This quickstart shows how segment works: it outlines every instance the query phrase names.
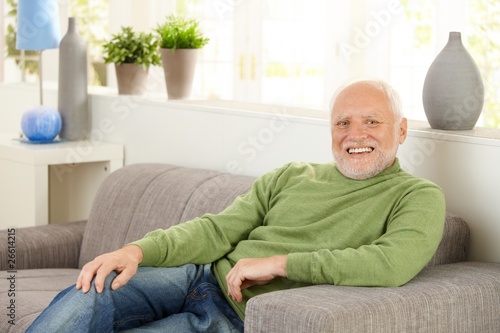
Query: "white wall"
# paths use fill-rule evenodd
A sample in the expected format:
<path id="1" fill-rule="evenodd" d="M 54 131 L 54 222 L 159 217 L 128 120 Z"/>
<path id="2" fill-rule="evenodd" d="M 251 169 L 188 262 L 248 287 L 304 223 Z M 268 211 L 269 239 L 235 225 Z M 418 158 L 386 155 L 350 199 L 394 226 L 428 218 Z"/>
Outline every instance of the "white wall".
<path id="1" fill-rule="evenodd" d="M 199 104 L 160 101 L 156 102 L 144 101 L 139 104 L 134 99 L 99 96 L 93 96 L 92 103 L 94 110 L 94 123 L 97 129 L 94 134 L 95 138 L 126 143 L 126 164 L 145 162 L 163 162 L 195 167 L 202 167 L 250 175 L 258 175 L 292 160 L 326 161 L 330 160 L 329 133 L 324 121 L 316 119 L 305 120 L 289 115 L 290 110 L 276 108 L 273 114 L 237 110 Z M 106 129 L 107 123 L 114 124 Z"/>
<path id="2" fill-rule="evenodd" d="M 469 223 L 472 235 L 471 246 L 471 258 L 481 260 L 500 262 L 500 139 L 478 138 L 448 134 L 427 130 L 429 131 L 410 131 L 408 139 L 401 149 L 399 154 L 407 170 L 412 172 L 416 175 L 432 180 L 441 186 L 445 193 L 448 210 L 461 216 Z"/>
<path id="3" fill-rule="evenodd" d="M 91 95 L 93 126 L 91 139 L 97 146 L 102 140 L 125 144 L 126 164 L 149 162 L 158 162 L 213 169 L 256 176 L 292 160 L 322 162 L 331 161 L 328 121 L 325 116 L 311 111 L 288 108 L 249 106 L 252 111 L 237 108 L 233 103 L 190 101 L 167 102 L 165 97 L 143 99 L 98 93 Z M 399 157 L 405 169 L 417 175 L 433 180 L 444 189 L 447 201 L 448 210 L 464 217 L 470 225 L 472 233 L 471 259 L 500 262 L 500 167 L 500 131 L 443 132 L 419 128 L 420 123 L 411 124 L 407 141 L 400 149 Z M 21 113 L 26 108 L 38 101 L 36 86 L 27 88 L 19 85 L 0 86 L 0 99 L 3 103 L 0 112 L 0 133 L 18 132 Z M 53 89 L 46 92 L 45 98 L 48 105 L 55 105 L 56 93 Z M 307 113 L 309 118 L 297 117 L 297 113 Z M 496 138 L 481 138 L 485 133 Z"/>

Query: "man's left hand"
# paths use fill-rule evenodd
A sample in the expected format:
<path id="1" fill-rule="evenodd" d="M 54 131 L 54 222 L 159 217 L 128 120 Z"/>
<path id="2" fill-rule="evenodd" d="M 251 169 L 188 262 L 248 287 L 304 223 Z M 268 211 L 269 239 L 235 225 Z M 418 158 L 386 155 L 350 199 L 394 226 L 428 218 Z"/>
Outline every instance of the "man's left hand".
<path id="1" fill-rule="evenodd" d="M 276 277 L 286 277 L 286 266 L 287 254 L 263 258 L 252 258 L 240 259 L 232 269 L 226 274 L 226 279 L 229 297 L 238 302 L 241 302 L 243 298 L 241 291 L 255 285 L 262 285 L 268 283 Z"/>

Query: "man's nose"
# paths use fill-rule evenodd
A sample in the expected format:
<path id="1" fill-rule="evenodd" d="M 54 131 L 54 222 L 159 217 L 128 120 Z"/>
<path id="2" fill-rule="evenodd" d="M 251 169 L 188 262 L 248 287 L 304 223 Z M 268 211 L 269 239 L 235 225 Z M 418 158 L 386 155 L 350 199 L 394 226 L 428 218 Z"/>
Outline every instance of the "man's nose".
<path id="1" fill-rule="evenodd" d="M 351 126 L 350 130 L 349 135 L 352 139 L 363 139 L 367 137 L 368 136 L 367 132 L 367 128 L 361 123 L 352 123 Z"/>

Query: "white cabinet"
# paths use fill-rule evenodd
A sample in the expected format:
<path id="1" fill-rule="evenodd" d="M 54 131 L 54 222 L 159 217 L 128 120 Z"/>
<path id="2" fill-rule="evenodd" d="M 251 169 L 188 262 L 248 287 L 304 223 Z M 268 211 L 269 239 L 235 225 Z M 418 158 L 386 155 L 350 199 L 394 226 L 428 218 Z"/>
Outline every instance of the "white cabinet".
<path id="1" fill-rule="evenodd" d="M 47 144 L 30 144 L 15 139 L 15 135 L 0 134 L 0 229 L 5 229 L 11 227 L 23 227 L 66 222 L 87 219 L 91 205 L 100 184 L 110 173 L 123 166 L 124 152 L 123 146 L 119 144 L 101 142 L 83 141 L 59 142 Z"/>

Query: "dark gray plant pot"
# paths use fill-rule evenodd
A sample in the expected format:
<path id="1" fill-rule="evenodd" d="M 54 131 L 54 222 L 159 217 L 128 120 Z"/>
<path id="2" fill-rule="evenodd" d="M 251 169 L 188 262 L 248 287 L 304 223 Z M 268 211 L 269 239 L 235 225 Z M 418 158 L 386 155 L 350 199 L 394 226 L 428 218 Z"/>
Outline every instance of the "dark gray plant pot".
<path id="1" fill-rule="evenodd" d="M 484 85 L 478 67 L 469 53 L 462 44 L 460 32 L 450 32 L 448 43 L 431 64 L 425 79 L 423 89 L 423 104 L 426 116 L 432 128 L 447 130 L 469 130 L 474 127 L 480 115 L 484 102 Z"/>

